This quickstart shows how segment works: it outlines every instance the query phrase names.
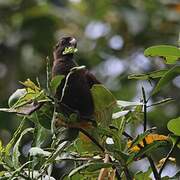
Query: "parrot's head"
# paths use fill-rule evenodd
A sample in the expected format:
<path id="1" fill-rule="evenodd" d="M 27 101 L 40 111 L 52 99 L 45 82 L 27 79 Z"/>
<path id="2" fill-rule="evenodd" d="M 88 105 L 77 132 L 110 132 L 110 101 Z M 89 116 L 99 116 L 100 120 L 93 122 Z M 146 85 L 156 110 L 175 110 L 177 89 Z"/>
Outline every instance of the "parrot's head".
<path id="1" fill-rule="evenodd" d="M 66 56 L 71 56 L 75 53 L 77 52 L 77 40 L 73 37 L 64 37 L 60 39 L 58 43 L 57 43 L 55 47 L 54 52 L 57 58 L 59 57 Z"/>

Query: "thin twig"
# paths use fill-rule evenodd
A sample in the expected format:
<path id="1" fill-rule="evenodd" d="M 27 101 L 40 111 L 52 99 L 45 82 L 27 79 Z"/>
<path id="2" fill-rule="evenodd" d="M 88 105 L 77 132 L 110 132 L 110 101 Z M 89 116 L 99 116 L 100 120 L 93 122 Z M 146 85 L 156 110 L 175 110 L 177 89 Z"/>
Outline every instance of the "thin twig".
<path id="1" fill-rule="evenodd" d="M 159 171 L 159 176 L 161 176 L 161 174 L 168 161 L 169 157 L 171 156 L 176 146 L 180 141 L 180 137 L 179 136 L 175 143 L 170 150 L 166 157 L 164 162 Z"/>
<path id="2" fill-rule="evenodd" d="M 145 91 L 143 87 L 142 88 L 143 99 L 143 103 L 144 117 L 144 133 L 146 131 L 147 127 L 147 103 Z"/>
<path id="3" fill-rule="evenodd" d="M 153 160 L 150 156 L 146 156 L 149 162 L 153 172 L 154 178 L 157 180 L 161 180 L 160 176 L 159 175 Z"/>
<path id="4" fill-rule="evenodd" d="M 144 132 L 146 131 L 147 127 L 147 103 L 149 99 L 147 101 L 145 92 L 144 87 L 142 87 L 143 101 L 144 118 Z M 150 157 L 152 156 L 145 155 L 147 158 L 149 162 L 153 172 L 154 176 L 156 180 L 160 180 L 161 179 L 159 175 L 156 167 L 152 158 Z M 146 141 L 145 138 L 143 140 L 144 146 L 146 145 Z"/>

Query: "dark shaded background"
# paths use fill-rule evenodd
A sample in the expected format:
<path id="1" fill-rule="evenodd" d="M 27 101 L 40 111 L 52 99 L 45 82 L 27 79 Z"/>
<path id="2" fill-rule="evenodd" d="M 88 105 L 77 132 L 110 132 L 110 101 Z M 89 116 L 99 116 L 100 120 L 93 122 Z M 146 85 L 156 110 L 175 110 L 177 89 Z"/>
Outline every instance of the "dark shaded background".
<path id="1" fill-rule="evenodd" d="M 163 44 L 178 45 L 178 35 L 180 28 L 180 4 L 178 0 L 80 0 L 5 0 L 0 2 L 0 107 L 7 107 L 7 102 L 8 98 L 17 88 L 21 87 L 18 81 L 23 81 L 30 77 L 33 81 L 38 77 L 41 83 L 45 83 L 46 56 L 49 56 L 51 60 L 53 47 L 59 38 L 65 35 L 72 35 L 78 39 L 78 47 L 79 51 L 76 57 L 79 64 L 87 66 L 113 93 L 117 98 L 122 100 L 139 101 L 141 98 L 141 86 L 145 87 L 147 94 L 154 88 L 146 81 L 127 80 L 127 75 L 134 73 L 142 73 L 161 69 L 167 67 L 160 58 L 147 59 L 143 54 L 144 49 L 150 46 L 158 44 Z M 173 103 L 151 109 L 149 113 L 149 126 L 157 126 L 162 134 L 167 134 L 169 133 L 166 127 L 168 120 L 177 117 L 180 113 L 180 95 L 179 91 L 180 85 L 180 75 L 167 86 L 162 91 L 159 95 L 151 99 L 151 103 L 164 97 L 171 97 L 177 99 Z M 5 145 L 9 141 L 11 134 L 16 128 L 19 123 L 15 116 L 4 113 L 0 113 L 0 138 Z M 136 121 L 130 129 L 132 134 L 137 134 L 142 128 Z M 161 151 L 153 156 L 158 160 L 164 155 L 165 151 Z M 168 166 L 168 175 L 171 171 L 171 166 Z M 176 150 L 177 158 L 180 151 Z M 143 161 L 139 166 L 144 166 Z M 180 157 L 178 161 L 180 164 Z"/>

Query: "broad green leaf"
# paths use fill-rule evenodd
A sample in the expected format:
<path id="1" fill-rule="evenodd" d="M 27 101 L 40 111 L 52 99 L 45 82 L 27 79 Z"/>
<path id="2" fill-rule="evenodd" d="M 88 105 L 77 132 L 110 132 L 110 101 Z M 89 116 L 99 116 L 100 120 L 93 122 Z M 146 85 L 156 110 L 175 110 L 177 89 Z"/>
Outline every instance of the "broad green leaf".
<path id="1" fill-rule="evenodd" d="M 44 91 L 44 90 L 35 91 L 35 90 L 28 88 L 24 89 L 19 89 L 14 92 L 10 97 L 9 100 L 9 104 L 10 108 L 0 108 L 0 111 L 12 113 L 22 114 L 25 115 L 29 115 L 38 109 L 46 102 L 50 102 L 51 100 L 49 99 Z"/>
<path id="2" fill-rule="evenodd" d="M 34 113 L 34 116 L 32 116 L 31 120 L 34 122 L 35 126 L 33 137 L 33 141 L 32 146 L 39 147 L 41 147 L 45 142 L 45 140 L 46 142 L 49 135 L 50 137 L 50 131 L 46 129 L 42 126 L 41 125 L 39 122 L 39 118 L 38 113 Z M 44 119 L 45 122 L 48 119 Z"/>
<path id="3" fill-rule="evenodd" d="M 12 94 L 12 95 L 9 100 L 9 103 L 15 102 L 11 108 L 12 109 L 17 109 L 21 107 L 28 105 L 26 104 L 31 104 L 33 102 L 34 104 L 39 102 L 39 103 L 51 101 L 47 96 L 44 91 L 44 90 L 39 91 L 35 91 L 29 88 L 25 89 L 25 92 L 23 92 L 23 95 L 21 95 L 21 91 L 23 91 L 23 89 L 21 89 L 20 93 L 19 90 Z M 16 99 L 16 103 L 15 101 Z"/>
<path id="4" fill-rule="evenodd" d="M 144 52 L 145 56 L 150 56 L 152 57 L 157 56 L 164 57 L 166 61 L 166 64 L 175 64 L 178 59 L 179 61 L 180 57 L 180 50 L 179 48 L 175 46 L 165 45 L 156 45 L 158 46 L 153 46 L 149 48 L 147 48 Z"/>
<path id="5" fill-rule="evenodd" d="M 99 170 L 103 168 L 108 168 L 112 167 L 112 164 L 108 163 L 104 163 L 96 162 L 92 163 L 94 162 L 89 162 L 91 163 L 87 163 L 80 166 L 75 169 L 73 169 L 70 173 L 68 177 L 71 178 L 75 175 L 81 171 L 85 170 L 89 172 L 91 172 Z"/>
<path id="6" fill-rule="evenodd" d="M 163 77 L 164 75 L 168 70 L 167 69 L 163 69 L 163 70 L 154 71 L 149 73 L 143 74 L 133 74 L 128 76 L 128 79 L 134 79 L 145 80 L 149 80 Z"/>
<path id="7" fill-rule="evenodd" d="M 91 91 L 93 98 L 95 107 L 95 111 L 96 121 L 102 125 L 103 126 L 108 126 L 110 122 L 111 122 L 113 109 L 116 105 L 116 100 L 110 91 L 107 89 L 102 85 L 93 85 Z"/>
<path id="8" fill-rule="evenodd" d="M 20 135 L 20 136 L 16 142 L 13 148 L 12 156 L 12 160 L 14 167 L 15 168 L 19 168 L 20 163 L 19 160 L 20 153 L 19 150 L 20 142 L 23 136 L 29 132 L 33 132 L 34 129 L 32 128 L 28 128 L 24 130 Z"/>
<path id="9" fill-rule="evenodd" d="M 160 79 L 158 83 L 155 87 L 152 93 L 152 95 L 154 95 L 158 93 L 164 86 L 177 76 L 180 75 L 180 66 L 174 66 L 174 67 L 170 69 L 170 70 L 166 72 L 164 76 Z"/>
<path id="10" fill-rule="evenodd" d="M 167 125 L 167 126 L 169 130 L 170 131 L 174 133 L 175 135 L 180 136 L 180 117 L 178 117 L 178 118 L 170 120 Z"/>
<path id="11" fill-rule="evenodd" d="M 146 172 L 142 172 L 142 171 L 136 173 L 134 178 L 136 179 L 134 180 L 151 180 L 151 178 L 149 177 L 152 172 L 152 170 L 150 166 Z"/>
<path id="12" fill-rule="evenodd" d="M 95 111 L 100 111 L 105 109 L 106 108 L 111 107 L 114 103 L 115 105 L 116 101 L 114 97 L 111 92 L 102 85 L 93 85 L 92 89 L 91 90 L 93 97 L 95 105 Z"/>
<path id="13" fill-rule="evenodd" d="M 9 98 L 8 103 L 9 107 L 11 107 L 19 101 L 19 99 L 25 96 L 26 93 L 27 95 L 27 92 L 25 88 L 21 89 L 17 89 Z"/>
<path id="14" fill-rule="evenodd" d="M 53 77 L 50 83 L 50 87 L 53 93 L 55 93 L 58 87 L 61 83 L 62 79 L 63 81 L 64 75 L 58 75 L 54 77 Z"/>
<path id="15" fill-rule="evenodd" d="M 47 151 L 45 151 L 42 149 L 38 147 L 32 147 L 29 151 L 30 156 L 35 156 L 39 155 L 46 156 L 50 156 L 51 153 Z"/>
<path id="16" fill-rule="evenodd" d="M 42 127 L 43 126 L 46 129 L 51 129 L 51 122 L 53 117 L 54 109 L 54 105 L 50 102 L 46 102 L 48 103 L 44 103 L 41 108 L 37 111 L 36 112 L 37 116 L 38 120 L 38 121 Z M 36 117 L 36 115 L 32 114 L 32 119 L 33 119 L 35 115 Z"/>
<path id="17" fill-rule="evenodd" d="M 136 106 L 143 105 L 143 103 L 141 102 L 134 102 L 124 101 L 118 100 L 117 103 L 118 106 L 121 107 L 127 107 Z"/>

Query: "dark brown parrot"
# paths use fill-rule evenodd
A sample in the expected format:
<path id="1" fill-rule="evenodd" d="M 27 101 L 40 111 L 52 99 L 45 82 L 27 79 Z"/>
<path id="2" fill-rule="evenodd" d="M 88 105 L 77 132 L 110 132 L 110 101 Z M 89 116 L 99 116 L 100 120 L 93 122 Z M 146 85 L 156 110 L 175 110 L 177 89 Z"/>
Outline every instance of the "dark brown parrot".
<path id="1" fill-rule="evenodd" d="M 71 69 L 78 66 L 74 59 L 74 54 L 77 46 L 77 42 L 75 38 L 71 37 L 64 37 L 59 40 L 59 41 L 55 47 L 53 54 L 54 58 L 52 71 L 52 75 L 53 77 L 57 75 L 64 75 L 65 77 L 62 81 L 56 92 L 55 96 L 58 101 L 58 106 L 57 110 L 68 116 L 73 113 L 77 113 L 78 116 L 81 122 L 88 121 L 93 121 L 94 109 L 94 105 L 93 100 L 90 89 L 95 84 L 99 84 L 100 82 L 95 78 L 93 74 L 88 71 L 87 69 L 83 68 L 71 74 L 69 77 L 65 88 L 64 89 L 66 79 Z M 63 96 L 62 98 L 62 93 L 64 90 Z"/>

